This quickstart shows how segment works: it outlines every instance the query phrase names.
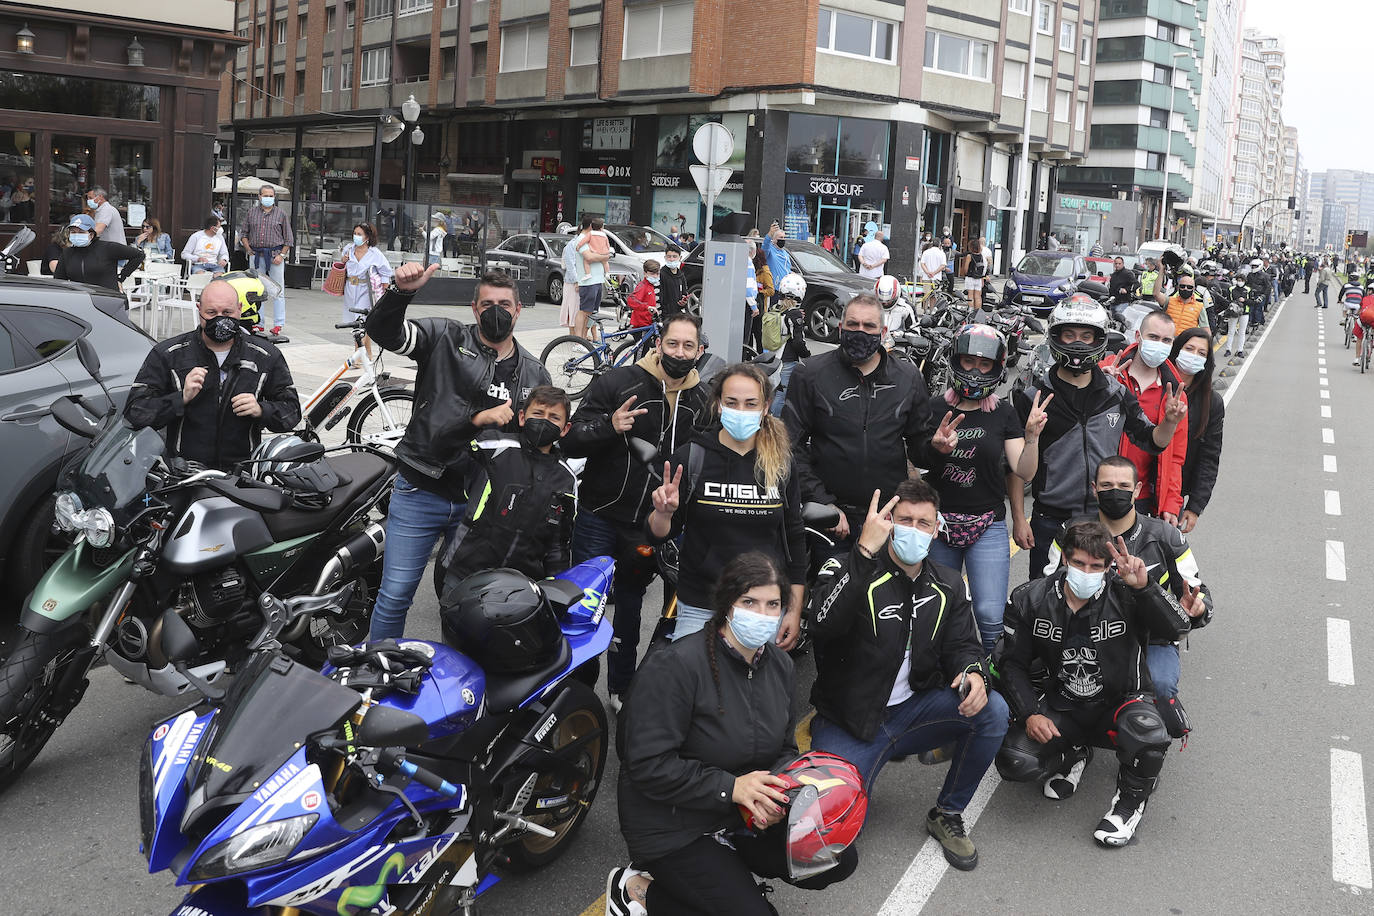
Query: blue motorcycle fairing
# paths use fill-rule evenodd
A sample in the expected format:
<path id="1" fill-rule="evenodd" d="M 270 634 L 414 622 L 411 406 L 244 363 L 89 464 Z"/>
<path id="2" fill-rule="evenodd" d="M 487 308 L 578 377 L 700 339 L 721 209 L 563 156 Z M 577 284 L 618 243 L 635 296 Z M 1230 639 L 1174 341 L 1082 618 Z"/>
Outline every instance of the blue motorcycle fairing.
<path id="1" fill-rule="evenodd" d="M 187 844 L 179 829 L 187 798 L 186 772 L 193 762 L 195 749 L 210 723 L 219 712 L 217 708 L 198 716 L 193 710 L 187 710 L 155 727 L 149 738 L 152 768 L 154 821 L 150 842 L 144 853 L 148 860 L 150 873 L 169 867 L 174 856 Z"/>
<path id="2" fill-rule="evenodd" d="M 486 675 L 471 659 L 445 644 L 418 640 L 403 640 L 398 643 L 403 648 L 416 649 L 429 656 L 432 663 L 425 676 L 425 687 L 413 695 L 395 692 L 388 695 L 381 701 L 387 705 L 419 715 L 429 726 L 431 739 L 441 738 L 470 727 L 479 714 L 486 693 Z M 327 664 L 321 671 L 331 677 L 337 669 Z"/>
<path id="3" fill-rule="evenodd" d="M 242 886 L 220 883 L 201 886 L 187 895 L 170 916 L 272 916 L 266 907 L 249 907 L 245 901 Z"/>

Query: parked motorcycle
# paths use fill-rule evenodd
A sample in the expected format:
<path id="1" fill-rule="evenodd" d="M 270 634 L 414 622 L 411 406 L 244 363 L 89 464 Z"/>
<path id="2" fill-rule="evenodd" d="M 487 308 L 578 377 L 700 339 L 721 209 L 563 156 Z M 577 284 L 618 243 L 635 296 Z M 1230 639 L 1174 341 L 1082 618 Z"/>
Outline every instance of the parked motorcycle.
<path id="1" fill-rule="evenodd" d="M 473 912 L 475 898 L 497 883 L 493 867 L 517 872 L 545 865 L 565 852 L 594 800 L 609 750 L 605 708 L 584 678 L 611 641 L 611 627 L 603 616 L 615 562 L 600 556 L 539 584 L 527 581 L 508 599 L 482 603 L 485 637 L 465 625 L 455 633 L 471 656 L 442 643 L 391 640 L 330 651 L 331 664 L 320 674 L 267 647 L 252 658 L 218 706 L 199 706 L 157 725 L 145 746 L 140 769 L 141 846 L 151 872 L 170 869 L 179 886 L 192 886 L 175 913 L 208 916 L 385 913 L 424 916 Z M 199 650 L 172 620 L 170 658 L 188 657 Z M 525 618 L 511 611 L 515 605 L 532 610 Z M 492 572 L 520 578 L 512 569 Z"/>
<path id="2" fill-rule="evenodd" d="M 288 490 L 243 474 L 189 468 L 183 460 L 165 457 L 164 433 L 151 428 L 133 429 L 111 407 L 103 416 L 70 395 L 51 404 L 52 415 L 65 429 L 93 440 L 85 456 L 63 472 L 56 501 L 57 525 L 74 538 L 74 544 L 40 579 L 23 610 L 11 653 L 0 665 L 0 790 L 14 782 L 84 696 L 90 670 L 101 658 L 129 681 L 166 696 L 215 691 L 214 685 L 243 662 L 255 637 L 271 627 L 271 607 L 283 603 L 293 621 L 282 637 L 291 652 L 318 665 L 330 646 L 365 638 L 384 542 L 384 530 L 370 514 L 395 477 L 394 461 L 367 446 L 357 446 L 326 460 L 323 445 L 302 443 L 297 452 L 277 455 L 279 462 L 312 465 L 314 479 L 325 478 L 326 488 Z M 165 626 L 172 618 L 194 634 L 198 652 L 175 662 L 161 648 Z M 99 364 L 93 348 L 83 337 L 77 341 L 82 364 L 99 381 Z"/>

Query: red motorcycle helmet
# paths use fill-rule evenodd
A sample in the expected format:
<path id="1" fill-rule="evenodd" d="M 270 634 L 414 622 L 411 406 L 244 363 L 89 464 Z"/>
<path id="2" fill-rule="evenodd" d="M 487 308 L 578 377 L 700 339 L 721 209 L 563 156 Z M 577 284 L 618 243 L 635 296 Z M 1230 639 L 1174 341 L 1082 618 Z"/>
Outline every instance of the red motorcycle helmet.
<path id="1" fill-rule="evenodd" d="M 854 842 L 863 827 L 868 805 L 868 797 L 856 767 L 844 758 L 826 752 L 812 751 L 802 755 L 776 773 L 788 786 L 783 790 L 789 801 L 785 837 L 790 878 L 800 880 L 827 870 L 837 864 L 839 854 Z M 749 829 L 754 829 L 752 814 L 743 806 L 738 806 Z"/>

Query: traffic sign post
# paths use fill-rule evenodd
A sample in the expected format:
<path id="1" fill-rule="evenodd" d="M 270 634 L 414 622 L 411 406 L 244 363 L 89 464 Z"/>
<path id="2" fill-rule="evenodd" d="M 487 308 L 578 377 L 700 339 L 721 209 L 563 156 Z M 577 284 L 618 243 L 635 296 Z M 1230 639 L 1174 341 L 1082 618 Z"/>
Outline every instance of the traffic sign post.
<path id="1" fill-rule="evenodd" d="M 726 164 L 734 151 L 734 137 L 725 126 L 717 122 L 706 122 L 693 134 L 693 151 L 702 164 L 689 166 L 691 173 L 703 198 L 707 215 L 703 235 L 705 246 L 700 310 L 704 333 L 709 340 L 711 351 L 729 363 L 737 362 L 742 355 L 744 339 L 744 300 L 747 270 L 747 245 L 738 234 L 712 233 L 715 202 L 733 172 Z"/>

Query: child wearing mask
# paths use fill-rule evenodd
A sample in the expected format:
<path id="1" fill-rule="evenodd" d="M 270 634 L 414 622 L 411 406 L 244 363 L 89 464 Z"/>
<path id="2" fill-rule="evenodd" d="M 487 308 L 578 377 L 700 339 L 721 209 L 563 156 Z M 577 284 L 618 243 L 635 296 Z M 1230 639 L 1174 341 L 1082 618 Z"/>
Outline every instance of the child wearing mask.
<path id="1" fill-rule="evenodd" d="M 682 268 L 682 249 L 676 245 L 669 245 L 666 250 L 664 263 L 660 272 L 660 281 L 658 296 L 661 317 L 665 319 L 684 310 L 688 299 L 685 278 Z"/>
<path id="2" fill-rule="evenodd" d="M 632 328 L 648 327 L 654 323 L 659 306 L 659 293 L 661 284 L 659 263 L 651 258 L 644 263 L 644 276 L 629 297 L 627 303 L 631 309 L 630 324 Z"/>

